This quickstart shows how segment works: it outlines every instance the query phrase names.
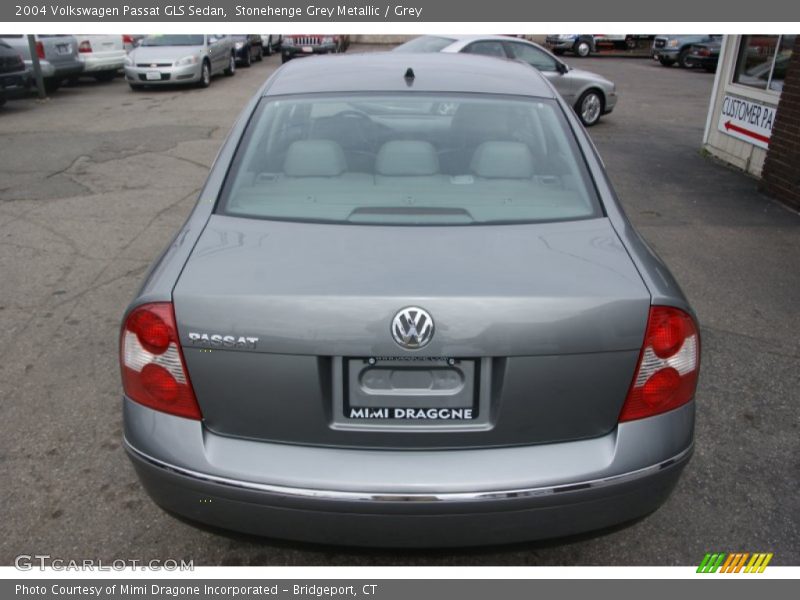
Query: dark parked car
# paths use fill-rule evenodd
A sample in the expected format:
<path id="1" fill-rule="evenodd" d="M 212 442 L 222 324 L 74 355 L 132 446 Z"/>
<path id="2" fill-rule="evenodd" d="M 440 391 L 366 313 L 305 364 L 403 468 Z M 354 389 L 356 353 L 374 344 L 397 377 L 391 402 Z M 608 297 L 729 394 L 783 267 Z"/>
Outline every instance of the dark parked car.
<path id="1" fill-rule="evenodd" d="M 305 34 L 284 35 L 281 44 L 281 50 L 282 62 L 287 62 L 293 58 L 318 54 L 327 54 L 345 52 L 349 46 L 350 40 L 350 35 L 327 35 Z"/>
<path id="2" fill-rule="evenodd" d="M 261 34 L 262 43 L 265 56 L 271 56 L 275 52 L 279 52 L 281 47 L 283 35 L 281 34 Z"/>
<path id="3" fill-rule="evenodd" d="M 30 87 L 30 76 L 23 59 L 21 55 L 9 45 L 4 42 L 0 41 L 0 107 L 9 99 L 18 98 L 26 95 Z"/>
<path id="4" fill-rule="evenodd" d="M 45 87 L 48 92 L 54 92 L 60 87 L 64 80 L 80 76 L 84 70 L 84 63 L 80 60 L 78 42 L 74 36 L 62 35 L 35 35 L 35 51 L 39 60 Z M 33 65 L 27 35 L 17 34 L 2 34 L 0 39 L 22 56 L 26 66 L 30 69 Z"/>
<path id="5" fill-rule="evenodd" d="M 694 34 L 692 35 L 658 35 L 654 38 L 651 50 L 651 56 L 654 60 L 658 60 L 663 66 L 671 66 L 677 63 L 680 67 L 687 68 L 692 67 L 689 57 L 692 45 L 708 42 L 721 39 L 721 36 L 708 34 Z"/>
<path id="6" fill-rule="evenodd" d="M 247 67 L 251 66 L 253 62 L 260 62 L 265 54 L 261 34 L 253 34 L 251 35 L 232 35 L 230 36 L 234 44 L 235 53 L 237 65 Z"/>
<path id="7" fill-rule="evenodd" d="M 721 40 L 717 39 L 703 43 L 693 44 L 690 51 L 687 62 L 693 67 L 701 67 L 709 72 L 715 72 L 717 68 L 721 46 Z"/>
<path id="8" fill-rule="evenodd" d="M 528 64 L 476 55 L 389 52 L 294 61 L 278 69 L 248 103 L 218 155 L 191 215 L 149 273 L 124 315 L 120 341 L 125 447 L 146 490 L 159 505 L 188 519 L 255 534 L 328 543 L 386 546 L 464 546 L 562 536 L 622 523 L 651 513 L 667 498 L 692 454 L 696 386 L 700 361 L 699 329 L 690 306 L 666 266 L 641 239 L 623 213 L 594 145 L 569 104 Z"/>

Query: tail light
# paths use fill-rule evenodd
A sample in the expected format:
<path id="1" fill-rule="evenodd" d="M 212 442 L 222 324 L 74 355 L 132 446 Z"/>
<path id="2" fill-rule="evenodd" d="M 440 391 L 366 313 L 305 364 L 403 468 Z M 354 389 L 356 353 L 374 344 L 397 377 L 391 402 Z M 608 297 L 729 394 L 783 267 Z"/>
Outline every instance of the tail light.
<path id="1" fill-rule="evenodd" d="M 619 417 L 620 422 L 628 421 L 652 416 L 669 411 L 687 403 L 693 398 L 699 373 L 699 334 L 693 318 L 683 311 L 673 307 L 653 306 L 650 310 L 645 338 L 634 378 Z"/>
<path id="2" fill-rule="evenodd" d="M 85 40 L 81 42 L 80 43 L 78 49 L 79 53 L 92 53 L 92 48 L 91 44 L 89 40 Z"/>
<path id="3" fill-rule="evenodd" d="M 128 34 L 123 34 L 122 37 L 123 44 L 133 44 L 133 36 Z"/>
<path id="4" fill-rule="evenodd" d="M 166 302 L 145 304 L 134 309 L 128 316 L 121 332 L 120 355 L 123 388 L 127 398 L 154 409 L 180 416 L 200 420 L 202 415 L 194 394 L 180 347 L 172 303 Z"/>
<path id="5" fill-rule="evenodd" d="M 43 60 L 46 58 L 45 53 L 44 45 L 41 41 L 37 41 L 36 44 L 36 52 L 39 59 Z"/>

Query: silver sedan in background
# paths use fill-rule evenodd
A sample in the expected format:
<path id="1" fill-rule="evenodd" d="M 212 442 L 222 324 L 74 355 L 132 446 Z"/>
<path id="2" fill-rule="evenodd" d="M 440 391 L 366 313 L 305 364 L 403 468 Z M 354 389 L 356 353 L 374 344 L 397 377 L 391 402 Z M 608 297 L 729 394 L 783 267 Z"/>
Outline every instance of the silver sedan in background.
<path id="1" fill-rule="evenodd" d="M 231 77 L 235 72 L 236 64 L 233 43 L 230 36 L 201 34 L 193 35 L 176 35 L 150 35 L 143 38 L 138 45 L 128 55 L 125 62 L 125 76 L 132 90 L 137 90 L 149 85 L 190 84 L 206 87 L 210 85 L 212 76 L 221 73 Z"/>
<path id="2" fill-rule="evenodd" d="M 540 45 L 518 38 L 502 36 L 450 35 L 444 36 L 433 35 L 418 37 L 395 48 L 395 52 L 433 52 L 477 54 L 519 60 L 529 64 L 541 72 L 554 86 L 562 96 L 574 109 L 585 126 L 595 125 L 603 115 L 611 112 L 617 103 L 617 94 L 615 84 L 600 75 L 584 70 L 572 68 Z"/>

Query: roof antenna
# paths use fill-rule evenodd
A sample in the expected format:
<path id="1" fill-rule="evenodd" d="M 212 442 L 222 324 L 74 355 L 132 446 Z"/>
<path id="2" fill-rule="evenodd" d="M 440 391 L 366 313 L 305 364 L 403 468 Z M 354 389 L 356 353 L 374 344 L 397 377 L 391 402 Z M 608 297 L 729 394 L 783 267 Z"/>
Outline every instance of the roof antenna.
<path id="1" fill-rule="evenodd" d="M 406 83 L 409 87 L 412 85 L 415 78 L 415 74 L 412 68 L 410 66 L 406 71 L 404 77 L 405 81 L 406 79 Z"/>

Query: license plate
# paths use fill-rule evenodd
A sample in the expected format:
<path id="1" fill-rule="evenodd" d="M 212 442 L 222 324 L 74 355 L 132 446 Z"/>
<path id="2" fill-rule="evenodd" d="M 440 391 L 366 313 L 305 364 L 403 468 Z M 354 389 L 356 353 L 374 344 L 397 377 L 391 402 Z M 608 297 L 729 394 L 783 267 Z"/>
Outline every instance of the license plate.
<path id="1" fill-rule="evenodd" d="M 70 53 L 70 45 L 68 44 L 60 44 L 56 45 L 57 53 L 61 55 L 65 55 Z"/>
<path id="2" fill-rule="evenodd" d="M 303 46 L 302 48 L 302 52 L 307 53 L 312 53 L 313 51 L 313 47 L 309 46 Z"/>
<path id="3" fill-rule="evenodd" d="M 148 71 L 146 74 L 146 79 L 149 80 L 161 80 L 161 73 L 158 71 Z"/>
<path id="4" fill-rule="evenodd" d="M 479 419 L 477 397 L 475 360 L 438 359 L 400 360 L 385 357 L 374 359 L 349 359 L 347 366 L 346 402 L 343 407 L 343 418 L 349 421 L 377 421 L 403 423 L 469 422 Z"/>

